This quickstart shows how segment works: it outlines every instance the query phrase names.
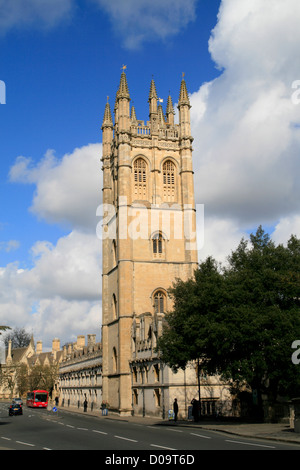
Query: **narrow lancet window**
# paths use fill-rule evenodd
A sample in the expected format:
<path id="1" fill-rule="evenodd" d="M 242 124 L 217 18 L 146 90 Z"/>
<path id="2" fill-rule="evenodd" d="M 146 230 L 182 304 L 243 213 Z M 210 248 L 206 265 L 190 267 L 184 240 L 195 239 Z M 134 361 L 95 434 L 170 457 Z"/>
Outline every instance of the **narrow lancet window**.
<path id="1" fill-rule="evenodd" d="M 147 165 L 144 159 L 140 158 L 138 158 L 134 163 L 134 194 L 136 199 L 146 199 L 147 197 Z"/>
<path id="2" fill-rule="evenodd" d="M 162 291 L 157 291 L 154 295 L 154 309 L 155 313 L 165 313 L 166 305 L 166 296 L 164 292 Z"/>
<path id="3" fill-rule="evenodd" d="M 175 201 L 176 197 L 175 178 L 176 171 L 175 170 L 175 166 L 173 162 L 169 160 L 164 163 L 163 168 L 163 190 L 164 200 L 167 202 L 171 202 Z"/>

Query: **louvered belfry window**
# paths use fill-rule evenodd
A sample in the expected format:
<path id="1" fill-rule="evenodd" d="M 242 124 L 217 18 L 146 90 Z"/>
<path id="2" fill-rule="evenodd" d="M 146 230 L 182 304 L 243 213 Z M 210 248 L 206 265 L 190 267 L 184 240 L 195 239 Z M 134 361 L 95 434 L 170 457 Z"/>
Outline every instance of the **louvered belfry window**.
<path id="1" fill-rule="evenodd" d="M 134 163 L 134 189 L 135 197 L 138 199 L 146 199 L 147 197 L 147 165 L 144 159 L 140 158 L 138 158 Z"/>
<path id="2" fill-rule="evenodd" d="M 175 187 L 175 166 L 173 162 L 169 160 L 164 163 L 163 168 L 163 186 L 164 200 L 168 202 L 176 201 L 175 200 L 175 194 L 176 196 Z"/>

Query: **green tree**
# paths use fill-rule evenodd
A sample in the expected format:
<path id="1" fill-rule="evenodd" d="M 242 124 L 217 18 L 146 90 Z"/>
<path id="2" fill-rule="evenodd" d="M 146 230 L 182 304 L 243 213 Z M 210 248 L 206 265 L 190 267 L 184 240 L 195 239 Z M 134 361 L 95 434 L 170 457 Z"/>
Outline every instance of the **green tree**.
<path id="1" fill-rule="evenodd" d="M 15 327 L 12 331 L 6 334 L 4 340 L 6 347 L 8 347 L 8 343 L 10 339 L 12 342 L 12 348 L 14 349 L 19 348 L 26 347 L 29 345 L 31 338 L 31 334 L 28 332 L 23 328 L 21 328 Z"/>
<path id="2" fill-rule="evenodd" d="M 16 368 L 16 382 L 18 390 L 19 395 L 20 397 L 25 396 L 25 395 L 29 388 L 28 385 L 28 368 L 26 364 L 22 364 Z"/>
<path id="3" fill-rule="evenodd" d="M 258 393 L 258 406 L 264 393 L 270 401 L 275 401 L 278 395 L 292 396 L 300 393 L 300 371 L 291 361 L 291 346 L 294 340 L 300 339 L 300 240 L 292 235 L 285 248 L 282 244 L 277 247 L 260 226 L 256 233 L 251 235 L 249 242 L 242 239 L 237 249 L 231 253 L 226 267 L 219 266 L 211 257 L 201 264 L 195 274 L 195 278 L 185 282 L 177 280 L 170 292 L 174 302 L 174 310 L 166 315 L 167 325 L 158 344 L 162 359 L 174 369 L 184 368 L 189 360 L 200 359 L 202 368 L 209 373 L 219 372 L 225 379 L 230 380 L 238 387 L 242 384 L 247 384 Z"/>
<path id="4" fill-rule="evenodd" d="M 7 331 L 5 330 L 10 329 L 10 327 L 6 326 L 0 326 L 0 336 L 2 334 L 1 331 Z"/>
<path id="5" fill-rule="evenodd" d="M 47 390 L 51 394 L 54 387 L 55 381 L 57 380 L 58 372 L 59 367 L 57 363 L 52 365 L 35 365 L 30 371 L 28 377 L 28 388 L 31 390 L 42 389 Z"/>

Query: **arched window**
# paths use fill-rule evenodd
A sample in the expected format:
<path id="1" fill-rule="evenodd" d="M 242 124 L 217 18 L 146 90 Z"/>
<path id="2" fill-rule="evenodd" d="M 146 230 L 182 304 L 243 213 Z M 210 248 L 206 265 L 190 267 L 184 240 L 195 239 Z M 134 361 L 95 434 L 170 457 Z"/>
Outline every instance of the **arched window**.
<path id="1" fill-rule="evenodd" d="M 152 238 L 152 248 L 153 256 L 156 258 L 162 258 L 164 253 L 164 239 L 161 233 L 156 233 Z"/>
<path id="2" fill-rule="evenodd" d="M 176 197 L 175 184 L 176 169 L 174 164 L 171 160 L 167 160 L 163 165 L 163 196 L 165 201 L 170 202 L 175 201 Z"/>
<path id="3" fill-rule="evenodd" d="M 154 295 L 154 312 L 157 313 L 165 313 L 166 307 L 166 296 L 164 292 L 162 291 L 156 291 Z"/>
<path id="4" fill-rule="evenodd" d="M 134 165 L 134 196 L 138 199 L 147 199 L 147 165 L 144 159 L 143 158 L 139 158 L 135 160 Z"/>

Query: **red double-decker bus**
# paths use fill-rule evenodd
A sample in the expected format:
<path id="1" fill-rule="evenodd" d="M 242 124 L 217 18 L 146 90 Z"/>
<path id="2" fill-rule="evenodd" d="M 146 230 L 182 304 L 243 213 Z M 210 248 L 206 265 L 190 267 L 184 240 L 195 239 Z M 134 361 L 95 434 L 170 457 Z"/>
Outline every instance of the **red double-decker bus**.
<path id="1" fill-rule="evenodd" d="M 46 408 L 48 405 L 48 392 L 45 390 L 35 390 L 31 392 L 28 392 L 27 397 L 26 403 L 27 407 L 40 408 Z"/>

